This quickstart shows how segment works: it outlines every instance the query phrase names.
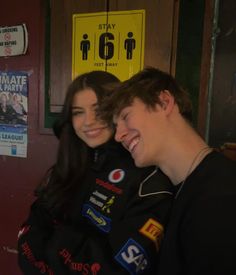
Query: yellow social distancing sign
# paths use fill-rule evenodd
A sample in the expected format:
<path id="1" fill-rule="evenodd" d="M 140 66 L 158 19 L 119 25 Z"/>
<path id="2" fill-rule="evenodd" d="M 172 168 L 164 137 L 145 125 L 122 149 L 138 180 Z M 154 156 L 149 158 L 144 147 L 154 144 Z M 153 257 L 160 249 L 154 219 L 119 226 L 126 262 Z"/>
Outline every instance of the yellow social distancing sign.
<path id="1" fill-rule="evenodd" d="M 133 10 L 129 11 L 105 12 L 82 14 L 73 14 L 73 30 L 72 53 L 72 78 L 74 79 L 77 75 L 94 70 L 102 70 L 110 72 L 117 76 L 122 81 L 129 78 L 143 68 L 145 31 L 145 10 Z"/>

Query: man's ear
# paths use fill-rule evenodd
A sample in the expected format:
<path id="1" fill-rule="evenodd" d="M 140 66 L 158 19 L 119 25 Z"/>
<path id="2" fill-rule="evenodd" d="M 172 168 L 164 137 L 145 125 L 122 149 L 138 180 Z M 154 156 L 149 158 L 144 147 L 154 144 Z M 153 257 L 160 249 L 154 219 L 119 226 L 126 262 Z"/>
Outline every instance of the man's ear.
<path id="1" fill-rule="evenodd" d="M 168 90 L 164 90 L 160 92 L 159 99 L 161 103 L 162 109 L 166 111 L 167 113 L 171 112 L 175 104 L 175 102 L 174 98 Z"/>

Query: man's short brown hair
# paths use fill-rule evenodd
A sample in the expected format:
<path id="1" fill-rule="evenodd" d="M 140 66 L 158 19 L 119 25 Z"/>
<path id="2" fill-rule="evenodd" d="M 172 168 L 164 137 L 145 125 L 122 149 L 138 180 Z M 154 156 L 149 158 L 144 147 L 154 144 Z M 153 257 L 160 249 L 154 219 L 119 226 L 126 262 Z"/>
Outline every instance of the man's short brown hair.
<path id="1" fill-rule="evenodd" d="M 110 97 L 102 104 L 101 111 L 101 117 L 109 123 L 111 123 L 113 116 L 119 115 L 122 110 L 126 107 L 132 105 L 134 99 L 137 98 L 141 100 L 147 107 L 151 108 L 155 108 L 155 104 L 162 104 L 159 98 L 160 93 L 165 90 L 169 91 L 174 98 L 180 112 L 184 118 L 191 122 L 192 120 L 192 105 L 189 97 L 187 93 L 178 85 L 176 81 L 171 75 L 160 70 L 152 67 L 148 67 L 139 72 L 133 76 L 129 79 L 121 83 L 113 92 Z"/>

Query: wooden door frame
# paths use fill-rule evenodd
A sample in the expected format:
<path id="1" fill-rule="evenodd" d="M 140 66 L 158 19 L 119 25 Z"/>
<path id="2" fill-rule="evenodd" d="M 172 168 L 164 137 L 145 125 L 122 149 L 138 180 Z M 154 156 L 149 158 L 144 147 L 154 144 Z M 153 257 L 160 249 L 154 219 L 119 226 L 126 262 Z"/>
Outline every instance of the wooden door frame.
<path id="1" fill-rule="evenodd" d="M 207 139 L 208 123 L 209 100 L 210 92 L 210 81 L 212 69 L 212 41 L 214 30 L 213 31 L 214 26 L 215 6 L 215 0 L 209 0 L 205 2 L 205 6 L 204 27 L 203 34 L 202 55 L 201 59 L 200 80 L 199 98 L 198 105 L 198 119 L 197 128 L 201 136 L 205 139 Z"/>

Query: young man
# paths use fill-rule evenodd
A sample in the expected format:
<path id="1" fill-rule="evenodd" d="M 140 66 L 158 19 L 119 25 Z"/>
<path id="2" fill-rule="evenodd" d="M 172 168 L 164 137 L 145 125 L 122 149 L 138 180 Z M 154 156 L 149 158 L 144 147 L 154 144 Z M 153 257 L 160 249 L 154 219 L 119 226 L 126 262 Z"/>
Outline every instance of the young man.
<path id="1" fill-rule="evenodd" d="M 140 167 L 152 165 L 158 166 L 171 180 L 176 187 L 175 199 L 169 223 L 162 245 L 158 275 L 181 274 L 198 275 L 236 274 L 236 164 L 208 146 L 192 127 L 190 123 L 191 117 L 191 105 L 188 95 L 182 90 L 171 76 L 154 68 L 147 68 L 135 75 L 130 79 L 122 83 L 104 109 L 108 119 L 111 114 L 116 125 L 116 133 L 115 138 L 131 153 L 136 165 Z"/>

